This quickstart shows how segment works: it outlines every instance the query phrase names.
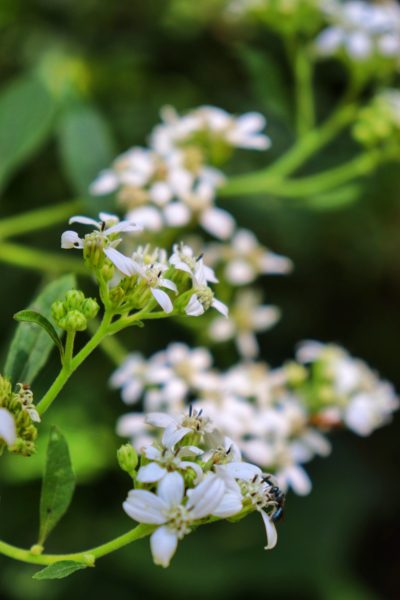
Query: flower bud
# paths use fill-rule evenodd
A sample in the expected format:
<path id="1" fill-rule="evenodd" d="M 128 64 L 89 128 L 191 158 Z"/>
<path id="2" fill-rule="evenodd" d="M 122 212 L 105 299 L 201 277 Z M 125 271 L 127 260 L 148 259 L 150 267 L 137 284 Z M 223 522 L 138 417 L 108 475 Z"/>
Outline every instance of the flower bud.
<path id="1" fill-rule="evenodd" d="M 64 318 L 61 319 L 59 323 L 60 327 L 61 327 L 67 331 L 84 331 L 87 327 L 87 321 L 84 315 L 78 310 L 70 310 Z"/>
<path id="2" fill-rule="evenodd" d="M 138 456 L 136 451 L 131 444 L 128 443 L 123 445 L 118 449 L 117 453 L 117 457 L 119 465 L 122 470 L 126 472 L 132 477 L 134 476 L 136 467 L 138 463 Z"/>
<path id="3" fill-rule="evenodd" d="M 106 262 L 103 266 L 100 271 L 101 275 L 105 281 L 110 281 L 113 277 L 115 273 L 115 268 L 113 264 L 112 263 L 108 263 Z"/>
<path id="4" fill-rule="evenodd" d="M 69 290 L 65 296 L 65 300 L 64 304 L 67 311 L 71 310 L 80 309 L 82 304 L 85 299 L 83 292 L 79 290 Z"/>
<path id="5" fill-rule="evenodd" d="M 64 317 L 66 313 L 66 310 L 63 302 L 61 301 L 57 301 L 52 304 L 51 309 L 51 313 L 52 317 L 57 324 Z"/>
<path id="6" fill-rule="evenodd" d="M 83 314 L 87 320 L 89 320 L 94 319 L 97 315 L 100 308 L 99 305 L 95 299 L 91 298 L 86 298 L 81 305 L 80 309 Z"/>

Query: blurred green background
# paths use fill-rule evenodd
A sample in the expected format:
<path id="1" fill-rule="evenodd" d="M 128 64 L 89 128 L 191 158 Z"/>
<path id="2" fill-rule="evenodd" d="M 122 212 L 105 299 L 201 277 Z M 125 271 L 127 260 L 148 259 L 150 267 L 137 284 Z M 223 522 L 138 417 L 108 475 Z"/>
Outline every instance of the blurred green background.
<path id="1" fill-rule="evenodd" d="M 33 92 L 20 107 L 21 116 L 43 110 L 42 126 L 17 166 L 0 153 L 0 218 L 45 205 L 52 206 L 75 196 L 87 183 L 74 159 L 76 149 L 89 175 L 93 166 L 89 140 L 98 135 L 99 162 L 134 144 L 144 144 L 161 106 L 169 103 L 182 110 L 207 102 L 234 112 L 258 110 L 266 114 L 273 145 L 269 153 L 242 153 L 234 168 L 244 172 L 262 166 L 281 153 L 293 140 L 292 121 L 291 76 L 277 39 L 267 32 L 228 27 L 218 16 L 219 1 L 152 0 L 131 2 L 98 0 L 0 0 L 0 76 L 3 89 L 14 79 L 36 71 L 51 91 L 49 98 L 37 98 Z M 258 514 L 236 525 L 218 524 L 191 535 L 183 542 L 169 570 L 153 567 L 146 539 L 100 561 L 97 569 L 84 571 L 60 582 L 35 582 L 31 578 L 36 569 L 0 557 L 0 598 L 7 600 L 95 598 L 182 598 L 240 599 L 245 597 L 302 600 L 400 598 L 399 502 L 399 418 L 366 440 L 345 432 L 335 435 L 333 455 L 316 460 L 308 467 L 315 488 L 308 498 L 288 497 L 287 516 L 279 528 L 279 545 L 272 553 L 263 552 L 264 531 Z M 226 199 L 240 224 L 254 229 L 264 244 L 292 258 L 296 271 L 288 277 L 263 279 L 268 301 L 283 307 L 283 320 L 261 340 L 263 358 L 275 366 L 292 355 L 296 343 L 305 337 L 338 342 L 371 364 L 400 389 L 399 356 L 400 306 L 400 175 L 397 165 L 384 167 L 365 183 L 359 202 L 339 208 L 309 207 L 300 201 L 285 202 L 268 196 Z M 49 540 L 48 551 L 74 551 L 100 543 L 132 526 L 120 508 L 130 482 L 116 467 L 115 451 L 119 443 L 110 426 L 125 410 L 116 393 L 108 391 L 107 382 L 113 365 L 98 351 L 69 384 L 46 421 L 58 424 L 67 436 L 80 483 L 71 510 Z M 37 533 L 43 434 L 37 458 L 3 457 L 0 467 L 0 536 L 9 542 L 30 547 Z M 14 328 L 12 313 L 26 306 L 44 278 L 39 272 L 19 269 L 1 263 L 1 355 L 3 359 Z M 172 339 L 189 339 L 184 331 L 169 324 L 161 330 L 151 322 L 146 329 L 124 333 L 126 345 L 149 353 L 161 348 Z M 322 118 L 343 90 L 344 72 L 329 62 L 317 71 L 317 93 Z M 313 171 L 344 160 L 353 152 L 353 144 L 345 134 L 336 145 L 320 155 L 308 168 Z M 63 225 L 19 239 L 38 248 L 57 249 Z M 33 386 L 38 398 L 57 372 L 55 356 Z M 12 138 L 20 125 L 18 118 L 7 134 L 0 132 L 0 152 L 8 134 Z M 225 365 L 235 360 L 234 351 L 215 357 Z"/>

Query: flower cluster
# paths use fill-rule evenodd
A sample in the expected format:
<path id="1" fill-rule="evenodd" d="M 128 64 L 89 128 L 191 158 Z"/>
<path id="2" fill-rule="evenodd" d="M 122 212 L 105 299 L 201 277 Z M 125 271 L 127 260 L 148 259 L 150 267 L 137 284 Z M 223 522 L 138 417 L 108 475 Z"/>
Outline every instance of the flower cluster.
<path id="1" fill-rule="evenodd" d="M 127 256 L 115 248 L 121 240 L 117 235 L 121 232 L 137 232 L 137 227 L 130 221 L 118 222 L 117 216 L 100 213 L 100 222 L 84 217 L 74 217 L 69 221 L 97 227 L 94 231 L 81 239 L 76 232 L 67 231 L 63 233 L 61 241 L 62 248 L 67 249 L 75 248 L 82 249 L 86 262 L 93 270 L 99 282 L 105 304 L 110 306 L 115 314 L 127 314 L 132 310 L 144 310 L 148 313 L 158 306 L 167 314 L 174 312 L 194 316 L 199 316 L 212 307 L 226 317 L 229 311 L 225 304 L 216 299 L 208 283 L 218 281 L 212 269 L 204 264 L 202 255 L 196 256 L 191 248 L 184 244 L 176 244 L 170 257 L 164 249 L 147 246 L 138 246 L 131 256 Z M 53 315 L 64 328 L 72 309 L 75 324 L 77 314 L 81 314 L 85 324 L 87 318 L 93 318 L 97 312 L 97 306 L 92 299 L 85 299 L 81 292 L 72 290 L 64 303 L 57 303 L 53 308 Z M 113 225 L 109 227 L 106 220 L 112 220 Z M 106 287 L 106 298 L 102 289 L 102 285 Z M 71 242 L 73 238 L 79 241 L 75 244 Z M 115 268 L 118 274 L 115 278 Z"/>
<path id="2" fill-rule="evenodd" d="M 344 425 L 358 435 L 368 436 L 376 429 L 390 422 L 393 412 L 399 408 L 399 401 L 391 384 L 382 380 L 368 367 L 366 363 L 349 355 L 345 350 L 335 345 L 326 345 L 316 342 L 305 342 L 298 348 L 297 357 L 299 362 L 309 365 L 308 381 L 302 387 L 302 393 L 310 407 L 313 422 L 317 423 L 322 430 Z"/>
<path id="3" fill-rule="evenodd" d="M 116 158 L 111 169 L 101 172 L 91 187 L 91 193 L 97 196 L 117 192 L 119 203 L 127 213 L 127 218 L 141 224 L 148 230 L 159 231 L 165 226 L 180 227 L 198 223 L 208 232 L 222 240 L 232 236 L 235 226 L 234 218 L 226 211 L 215 206 L 216 191 L 224 182 L 224 174 L 215 167 L 228 160 L 234 148 L 265 150 L 270 144 L 269 138 L 261 132 L 265 125 L 265 118 L 257 113 L 249 113 L 236 117 L 219 108 L 208 106 L 202 106 L 181 117 L 169 106 L 162 110 L 162 123 L 156 126 L 150 136 L 149 148 L 135 147 Z"/>
<path id="4" fill-rule="evenodd" d="M 317 455 L 326 456 L 330 451 L 330 444 L 325 434 L 338 425 L 347 427 L 359 435 L 366 435 L 387 422 L 398 404 L 394 391 L 388 383 L 382 381 L 361 361 L 352 358 L 340 348 L 316 343 L 303 343 L 298 351 L 297 360 L 274 370 L 259 362 L 240 363 L 223 373 L 213 367 L 211 354 L 204 348 L 191 349 L 180 343 L 170 344 L 165 351 L 156 353 L 146 361 L 140 354 L 130 355 L 111 378 L 112 387 L 121 388 L 122 399 L 129 405 L 143 400 L 143 412 L 132 412 L 120 418 L 117 429 L 120 435 L 131 439 L 137 449 L 151 441 L 151 433 L 145 422 L 145 415 L 154 411 L 164 411 L 172 415 L 180 413 L 189 402 L 196 411 L 204 410 L 223 431 L 236 443 L 247 459 L 273 473 L 282 489 L 292 488 L 297 494 L 307 494 L 311 488 L 311 483 L 303 465 Z"/>
<path id="5" fill-rule="evenodd" d="M 100 308 L 96 300 L 92 298 L 86 298 L 82 291 L 76 290 L 69 290 L 66 294 L 64 301 L 60 300 L 53 303 L 51 309 L 53 319 L 59 328 L 69 331 L 84 331 L 87 327 L 87 322 L 95 318 Z"/>
<path id="6" fill-rule="evenodd" d="M 329 26 L 320 33 L 316 40 L 316 47 L 319 54 L 323 56 L 338 56 L 350 62 L 356 62 L 357 64 L 371 62 L 372 70 L 386 66 L 390 69 L 398 69 L 400 65 L 399 55 L 400 51 L 400 6 L 393 0 L 387 0 L 383 2 L 367 2 L 363 0 L 351 0 L 347 2 L 341 2 L 337 0 L 328 0 L 324 4 L 324 10 Z M 380 74 L 376 72 L 375 76 Z"/>
<path id="7" fill-rule="evenodd" d="M 29 456 L 35 452 L 35 442 L 37 435 L 37 430 L 34 424 L 41 421 L 33 402 L 33 394 L 28 385 L 19 383 L 17 385 L 17 391 L 13 392 L 11 384 L 9 380 L 0 375 L 0 454 L 6 446 L 9 451 L 25 456 Z"/>
<path id="8" fill-rule="evenodd" d="M 240 519 L 255 511 L 259 512 L 263 519 L 267 536 L 267 550 L 276 546 L 277 538 L 275 523 L 283 513 L 284 495 L 274 481 L 271 475 L 265 474 L 256 466 L 242 460 L 240 451 L 233 441 L 223 435 L 207 416 L 191 407 L 189 412 L 172 416 L 162 413 L 149 413 L 146 418 L 147 423 L 159 432 L 152 443 L 140 447 L 140 464 L 137 456 L 125 446 L 119 456 L 122 468 L 133 475 L 134 486 L 123 505 L 125 511 L 134 521 L 155 526 L 150 538 L 151 552 L 155 563 L 164 567 L 168 566 L 177 548 L 178 543 L 196 527 L 220 519 Z M 128 469 L 129 455 L 133 460 L 133 469 Z"/>

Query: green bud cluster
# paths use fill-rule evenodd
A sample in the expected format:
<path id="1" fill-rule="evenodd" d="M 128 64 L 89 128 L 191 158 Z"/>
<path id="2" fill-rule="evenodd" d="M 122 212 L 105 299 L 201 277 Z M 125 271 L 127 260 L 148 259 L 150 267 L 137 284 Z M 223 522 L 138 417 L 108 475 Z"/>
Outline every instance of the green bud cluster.
<path id="1" fill-rule="evenodd" d="M 353 127 L 353 136 L 359 143 L 370 148 L 375 146 L 389 148 L 394 146 L 400 154 L 400 92 L 393 90 L 388 90 L 376 96 L 369 105 L 360 110 L 358 117 Z"/>
<path id="2" fill-rule="evenodd" d="M 13 393 L 11 384 L 9 380 L 0 375 L 0 407 L 8 410 L 14 417 L 17 435 L 17 438 L 13 446 L 9 448 L 11 452 L 25 456 L 31 456 L 36 450 L 35 445 L 35 441 L 37 437 L 37 430 L 32 419 L 32 415 L 37 415 L 35 421 L 39 420 L 36 410 L 33 405 L 33 399 L 32 394 L 28 386 L 22 384 L 18 384 L 19 390 Z M 0 440 L 0 453 L 2 453 L 6 447 L 5 441 Z"/>
<path id="3" fill-rule="evenodd" d="M 54 302 L 51 308 L 52 317 L 55 323 L 62 329 L 68 331 L 82 331 L 86 329 L 88 321 L 96 317 L 100 308 L 96 300 L 92 298 L 86 298 L 82 291 L 78 290 L 71 290 L 66 293 L 65 301 L 58 301 Z"/>

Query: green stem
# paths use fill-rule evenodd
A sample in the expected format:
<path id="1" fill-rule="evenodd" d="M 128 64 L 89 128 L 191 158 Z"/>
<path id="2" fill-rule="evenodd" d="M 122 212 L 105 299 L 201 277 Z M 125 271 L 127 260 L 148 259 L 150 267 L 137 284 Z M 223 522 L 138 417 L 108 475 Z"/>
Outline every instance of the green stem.
<path id="1" fill-rule="evenodd" d="M 95 560 L 113 552 L 135 541 L 150 535 L 154 529 L 154 525 L 148 525 L 140 524 L 130 531 L 106 543 L 83 552 L 64 554 L 43 554 L 35 555 L 29 550 L 23 549 L 0 541 L 0 553 L 16 560 L 28 563 L 40 565 L 49 565 L 61 561 L 69 560 L 79 562 L 83 562 L 92 567 Z"/>
<path id="2" fill-rule="evenodd" d="M 102 340 L 100 344 L 101 348 L 104 352 L 117 367 L 123 362 L 126 357 L 128 353 L 127 349 L 123 345 L 116 337 L 107 336 Z M 91 321 L 88 325 L 88 328 L 91 333 L 94 333 L 99 325 L 99 323 L 95 321 Z"/>
<path id="3" fill-rule="evenodd" d="M 247 175 L 230 178 L 228 182 L 218 191 L 221 196 L 229 196 L 240 195 L 248 193 L 256 193 L 262 181 L 264 190 L 269 192 L 269 188 L 276 188 L 276 183 L 299 168 L 316 152 L 326 145 L 347 125 L 352 121 L 357 112 L 358 108 L 358 104 L 346 104 L 339 107 L 335 112 L 324 124 L 308 133 L 296 144 L 278 160 L 267 168 Z"/>
<path id="4" fill-rule="evenodd" d="M 313 62 L 306 48 L 301 45 L 296 49 L 295 54 L 294 68 L 295 70 L 297 122 L 296 126 L 299 139 L 313 129 L 315 122 L 315 111 L 313 93 Z"/>
<path id="5" fill-rule="evenodd" d="M 369 152 L 360 155 L 343 165 L 330 169 L 318 174 L 293 180 L 268 179 L 265 177 L 255 177 L 247 182 L 246 192 L 254 194 L 269 193 L 281 197 L 302 197 L 324 192 L 328 191 L 335 187 L 339 186 L 358 177 L 368 174 L 383 160 L 379 153 Z"/>
<path id="6" fill-rule="evenodd" d="M 106 312 L 98 330 L 88 342 L 74 358 L 69 363 L 64 365 L 59 374 L 54 381 L 52 385 L 37 405 L 37 409 L 40 415 L 44 413 L 51 405 L 74 372 L 102 341 L 109 333 L 109 326 L 112 318 L 111 314 Z"/>
<path id="7" fill-rule="evenodd" d="M 73 215 L 81 210 L 84 206 L 82 200 L 77 199 L 71 201 L 65 202 L 58 205 L 42 208 L 0 220 L 0 238 L 4 239 L 13 236 L 46 228 L 58 223 L 63 222 Z"/>
<path id="8" fill-rule="evenodd" d="M 0 242 L 0 261 L 20 267 L 37 271 L 55 274 L 72 271 L 81 274 L 87 274 L 87 270 L 82 262 L 72 257 L 43 251 L 17 244 L 6 242 Z"/>
<path id="9" fill-rule="evenodd" d="M 74 344 L 76 333 L 75 331 L 68 331 L 66 335 L 66 338 L 64 356 L 63 364 L 65 368 L 69 370 L 73 355 Z"/>

